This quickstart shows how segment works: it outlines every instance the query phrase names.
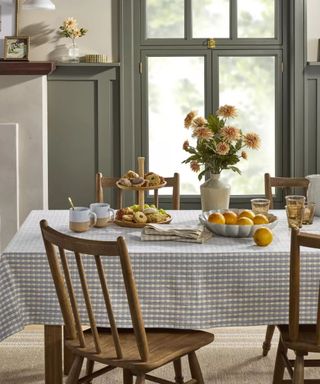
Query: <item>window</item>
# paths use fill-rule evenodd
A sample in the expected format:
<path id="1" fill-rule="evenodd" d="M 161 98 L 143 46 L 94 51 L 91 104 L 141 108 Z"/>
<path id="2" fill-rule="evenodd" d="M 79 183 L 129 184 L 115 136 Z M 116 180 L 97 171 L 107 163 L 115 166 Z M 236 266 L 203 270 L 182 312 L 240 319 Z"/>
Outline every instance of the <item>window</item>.
<path id="1" fill-rule="evenodd" d="M 141 114 L 142 128 L 137 132 L 141 139 L 141 152 L 149 159 L 149 169 L 156 170 L 164 176 L 169 176 L 176 172 L 180 172 L 182 201 L 192 201 L 192 197 L 199 194 L 199 182 L 196 175 L 181 161 L 188 156 L 182 149 L 182 143 L 188 137 L 183 127 L 183 119 L 189 110 L 197 110 L 199 114 L 214 113 L 219 105 L 232 104 L 238 108 L 239 115 L 234 124 L 246 132 L 251 131 L 259 132 L 262 139 L 262 147 L 258 152 L 250 151 L 248 161 L 242 160 L 239 164 L 243 173 L 240 177 L 230 171 L 224 171 L 222 176 L 231 182 L 233 196 L 247 196 L 263 194 L 264 188 L 263 173 L 275 174 L 282 166 L 282 158 L 279 154 L 286 128 L 282 122 L 283 99 L 282 84 L 282 64 L 286 51 L 282 41 L 284 32 L 282 16 L 282 1 L 268 0 L 202 0 L 192 1 L 140 0 L 140 8 L 136 10 L 140 24 L 136 42 L 136 55 L 142 63 L 142 73 L 136 78 L 140 95 L 136 104 Z M 209 49 L 206 40 L 210 38 L 215 38 L 217 44 L 214 49 Z"/>

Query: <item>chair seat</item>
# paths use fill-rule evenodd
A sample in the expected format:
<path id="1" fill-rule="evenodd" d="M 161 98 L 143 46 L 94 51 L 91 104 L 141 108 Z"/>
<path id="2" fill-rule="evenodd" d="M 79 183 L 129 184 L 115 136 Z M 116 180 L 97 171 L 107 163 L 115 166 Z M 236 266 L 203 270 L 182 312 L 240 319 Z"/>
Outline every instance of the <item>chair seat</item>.
<path id="1" fill-rule="evenodd" d="M 296 341 L 291 341 L 289 337 L 289 325 L 279 325 L 277 326 L 281 334 L 282 339 L 287 348 L 299 351 L 303 351 L 307 350 L 310 352 L 320 352 L 320 346 L 316 342 L 316 325 L 310 324 L 300 324 L 299 329 L 299 339 Z"/>
<path id="2" fill-rule="evenodd" d="M 141 372 L 148 372 L 182 356 L 198 349 L 210 343 L 214 340 L 214 335 L 204 331 L 165 329 L 146 329 L 147 336 L 150 354 L 148 362 L 142 362 L 137 347 L 137 343 L 132 329 L 123 329 L 119 330 L 119 334 L 121 346 L 124 355 L 122 359 L 117 359 L 110 330 L 106 328 L 98 328 L 101 345 L 101 353 L 97 354 L 95 349 L 93 336 L 90 329 L 86 330 L 84 334 L 86 344 L 86 348 L 80 348 L 78 340 L 66 340 L 65 345 L 75 354 L 112 366 L 129 368 Z"/>

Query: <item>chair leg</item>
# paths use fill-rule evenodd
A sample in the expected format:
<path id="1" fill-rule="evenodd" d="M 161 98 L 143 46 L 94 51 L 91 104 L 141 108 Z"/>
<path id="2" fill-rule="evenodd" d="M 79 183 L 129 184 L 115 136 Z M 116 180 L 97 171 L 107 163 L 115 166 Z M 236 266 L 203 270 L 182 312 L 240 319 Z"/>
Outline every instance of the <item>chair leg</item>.
<path id="1" fill-rule="evenodd" d="M 296 356 L 294 369 L 293 378 L 293 384 L 303 384 L 304 382 L 304 355 L 300 353 L 296 352 Z"/>
<path id="2" fill-rule="evenodd" d="M 143 374 L 139 375 L 138 374 L 135 384 L 145 384 L 145 375 Z"/>
<path id="3" fill-rule="evenodd" d="M 182 375 L 182 369 L 181 362 L 181 358 L 180 358 L 173 361 L 175 373 L 175 383 L 178 384 L 184 384 L 184 379 Z"/>
<path id="4" fill-rule="evenodd" d="M 89 359 L 87 359 L 86 368 L 86 376 L 89 375 L 91 375 L 93 373 L 94 365 L 94 361 Z M 87 384 L 92 384 L 92 381 L 88 381 Z"/>
<path id="5" fill-rule="evenodd" d="M 75 356 L 71 367 L 70 372 L 67 379 L 66 384 L 77 384 L 80 374 L 84 358 L 80 356 Z"/>
<path id="6" fill-rule="evenodd" d="M 270 349 L 271 345 L 271 341 L 274 333 L 275 327 L 275 325 L 268 325 L 267 328 L 265 337 L 265 341 L 263 343 L 263 347 L 262 345 L 263 351 L 263 356 L 267 356 L 268 353 Z"/>
<path id="7" fill-rule="evenodd" d="M 285 366 L 284 361 L 282 355 L 286 356 L 287 352 L 287 348 L 284 345 L 280 336 L 277 352 L 275 364 L 273 379 L 273 384 L 281 384 L 283 379 Z"/>
<path id="8" fill-rule="evenodd" d="M 130 370 L 127 369 L 123 369 L 123 384 L 133 384 L 133 376 Z"/>
<path id="9" fill-rule="evenodd" d="M 188 354 L 188 357 L 191 375 L 192 378 L 197 380 L 197 384 L 204 384 L 204 382 L 200 366 L 195 352 L 192 352 Z"/>

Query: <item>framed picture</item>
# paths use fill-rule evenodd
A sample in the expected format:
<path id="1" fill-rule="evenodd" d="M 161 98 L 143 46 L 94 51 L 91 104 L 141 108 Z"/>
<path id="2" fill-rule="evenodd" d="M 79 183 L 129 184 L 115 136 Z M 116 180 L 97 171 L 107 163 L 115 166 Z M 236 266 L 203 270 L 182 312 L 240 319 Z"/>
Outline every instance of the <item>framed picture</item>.
<path id="1" fill-rule="evenodd" d="M 27 61 L 28 59 L 29 51 L 30 39 L 29 37 L 19 36 L 9 36 L 11 37 L 6 36 L 4 42 L 5 47 L 4 48 L 4 60 L 23 60 Z"/>
<path id="2" fill-rule="evenodd" d="M 0 0 L 0 57 L 3 57 L 4 49 L 4 40 L 5 36 L 13 36 L 17 34 L 16 30 L 17 16 L 17 6 L 16 8 L 17 0 Z"/>

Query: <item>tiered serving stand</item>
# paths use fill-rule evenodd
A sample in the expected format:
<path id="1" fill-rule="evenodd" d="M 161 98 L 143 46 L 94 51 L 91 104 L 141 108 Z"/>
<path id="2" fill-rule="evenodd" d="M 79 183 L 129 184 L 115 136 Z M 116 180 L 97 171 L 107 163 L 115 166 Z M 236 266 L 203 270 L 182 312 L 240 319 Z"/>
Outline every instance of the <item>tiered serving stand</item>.
<path id="1" fill-rule="evenodd" d="M 163 188 L 167 183 L 166 181 L 161 184 L 154 186 L 140 187 L 142 186 L 125 186 L 116 181 L 117 187 L 121 189 L 126 190 L 137 191 L 138 195 L 138 204 L 140 208 L 140 212 L 144 210 L 145 198 L 145 192 L 149 190 L 153 190 Z M 119 226 L 141 228 L 150 223 L 138 223 L 126 221 L 118 220 L 113 221 Z M 139 177 L 144 178 L 145 174 L 145 157 L 138 157 L 138 171 Z M 167 220 L 162 222 L 156 224 L 168 224 L 172 219 L 170 215 Z"/>

